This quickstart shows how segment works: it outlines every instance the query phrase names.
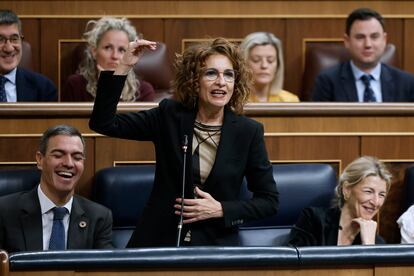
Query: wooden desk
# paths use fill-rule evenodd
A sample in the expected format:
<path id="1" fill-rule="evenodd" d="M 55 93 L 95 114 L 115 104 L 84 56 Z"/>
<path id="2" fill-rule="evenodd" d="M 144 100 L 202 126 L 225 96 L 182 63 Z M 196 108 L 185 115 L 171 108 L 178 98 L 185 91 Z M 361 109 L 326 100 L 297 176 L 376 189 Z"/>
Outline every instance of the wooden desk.
<path id="1" fill-rule="evenodd" d="M 332 164 L 340 172 L 350 162 L 360 155 L 373 155 L 388 163 L 394 175 L 393 185 L 380 217 L 380 232 L 388 242 L 399 242 L 399 233 L 395 221 L 404 210 L 404 184 L 403 180 L 405 168 L 414 163 L 414 105 L 410 104 L 300 103 L 276 103 L 272 104 L 250 104 L 246 106 L 246 115 L 264 123 L 265 139 L 270 160 L 275 163 L 304 162 L 322 162 Z M 47 127 L 60 123 L 70 124 L 78 128 L 85 135 L 87 156 L 84 174 L 77 189 L 77 193 L 90 197 L 92 180 L 96 171 L 109 166 L 148 163 L 154 163 L 154 150 L 151 142 L 141 142 L 109 138 L 95 133 L 89 129 L 88 122 L 93 103 L 54 104 L 48 103 L 7 103 L 0 105 L 0 168 L 33 166 L 39 137 Z M 145 110 L 157 105 L 152 103 L 134 104 L 122 103 L 118 105 L 120 112 Z"/>

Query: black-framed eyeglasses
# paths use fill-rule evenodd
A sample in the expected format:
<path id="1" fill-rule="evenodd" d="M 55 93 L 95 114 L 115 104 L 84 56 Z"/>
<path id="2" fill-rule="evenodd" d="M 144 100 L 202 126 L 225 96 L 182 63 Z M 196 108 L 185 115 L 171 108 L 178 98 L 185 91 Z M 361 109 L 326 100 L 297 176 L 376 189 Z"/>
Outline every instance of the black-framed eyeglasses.
<path id="1" fill-rule="evenodd" d="M 203 71 L 203 77 L 207 79 L 208 80 L 213 81 L 217 80 L 220 74 L 222 74 L 225 81 L 229 83 L 234 82 L 236 78 L 236 71 L 232 69 L 227 69 L 222 72 L 221 72 L 214 68 L 209 68 Z"/>
<path id="2" fill-rule="evenodd" d="M 16 45 L 20 43 L 23 40 L 23 36 L 15 34 L 8 37 L 1 35 L 0 36 L 0 45 L 3 45 L 7 43 L 9 40 L 12 45 Z"/>

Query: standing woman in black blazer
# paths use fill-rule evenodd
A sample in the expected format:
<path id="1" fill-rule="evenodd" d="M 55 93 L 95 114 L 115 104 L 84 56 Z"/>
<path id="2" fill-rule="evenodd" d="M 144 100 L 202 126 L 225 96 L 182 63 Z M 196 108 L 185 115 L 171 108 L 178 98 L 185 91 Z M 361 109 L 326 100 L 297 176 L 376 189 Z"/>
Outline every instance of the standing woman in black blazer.
<path id="1" fill-rule="evenodd" d="M 90 122 L 91 129 L 109 136 L 128 139 L 153 141 L 156 153 L 156 169 L 153 189 L 145 210 L 129 242 L 128 247 L 155 246 L 176 246 L 177 230 L 182 199 L 184 224 L 180 244 L 189 245 L 237 245 L 236 233 L 238 225 L 248 221 L 276 214 L 278 207 L 278 194 L 273 176 L 272 167 L 268 159 L 263 136 L 263 125 L 242 115 L 244 105 L 250 96 L 251 76 L 236 46 L 224 39 L 219 38 L 210 42 L 194 46 L 186 50 L 176 61 L 176 74 L 173 85 L 177 100 L 163 100 L 157 108 L 139 112 L 116 114 L 116 108 L 127 73 L 137 61 L 145 48 L 155 49 L 157 43 L 143 40 L 130 43 L 129 48 L 115 72 L 102 72 L 99 79 L 95 103 Z M 253 195 L 251 200 L 239 200 L 239 194 L 244 176 Z M 185 199 L 181 198 L 183 164 L 186 164 Z M 185 155 L 186 163 L 183 157 L 183 138 L 188 137 L 188 149 Z"/>

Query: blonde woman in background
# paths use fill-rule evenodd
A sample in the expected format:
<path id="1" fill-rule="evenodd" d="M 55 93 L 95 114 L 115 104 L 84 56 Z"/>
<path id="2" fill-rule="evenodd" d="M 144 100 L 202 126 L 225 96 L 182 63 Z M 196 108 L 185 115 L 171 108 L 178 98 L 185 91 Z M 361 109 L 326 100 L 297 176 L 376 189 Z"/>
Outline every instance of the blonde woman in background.
<path id="1" fill-rule="evenodd" d="M 283 90 L 284 67 L 282 45 L 280 40 L 271 33 L 265 32 L 256 32 L 250 34 L 245 37 L 240 46 L 241 52 L 245 59 L 253 74 L 254 84 L 250 98 L 250 102 L 299 102 L 299 98 L 294 94 L 287 91 Z"/>
<path id="2" fill-rule="evenodd" d="M 377 233 L 377 223 L 374 218 L 384 203 L 390 189 L 392 175 L 381 161 L 374 157 L 366 156 L 358 158 L 348 165 L 340 176 L 339 183 L 336 187 L 336 196 L 333 208 L 311 207 L 305 208 L 291 231 L 288 244 L 292 246 L 312 246 L 345 245 L 365 245 L 382 244 L 386 242 Z"/>
<path id="3" fill-rule="evenodd" d="M 85 51 L 85 55 L 79 67 L 78 73 L 69 76 L 64 87 L 61 97 L 61 101 L 78 102 L 93 101 L 96 95 L 98 75 L 100 71 L 105 70 L 115 71 L 121 59 L 128 47 L 129 43 L 137 39 L 137 33 L 135 29 L 126 18 L 103 17 L 97 21 L 93 20 L 88 22 L 86 27 L 87 31 L 83 34 L 88 44 Z M 121 101 L 125 102 L 146 101 L 153 101 L 155 96 L 155 92 L 151 84 L 138 80 L 134 70 L 130 70 L 121 95 Z"/>

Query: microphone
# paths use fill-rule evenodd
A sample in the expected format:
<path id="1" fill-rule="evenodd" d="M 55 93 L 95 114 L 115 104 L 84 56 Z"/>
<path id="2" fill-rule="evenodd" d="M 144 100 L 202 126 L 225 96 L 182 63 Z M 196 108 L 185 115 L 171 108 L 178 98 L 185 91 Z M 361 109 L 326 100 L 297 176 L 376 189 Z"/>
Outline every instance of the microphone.
<path id="1" fill-rule="evenodd" d="M 183 172 L 182 181 L 181 200 L 182 198 L 180 209 L 180 215 L 179 222 L 177 228 L 177 236 L 176 247 L 180 247 L 181 234 L 183 225 L 183 214 L 184 202 L 183 204 L 185 190 L 186 174 L 186 154 L 188 146 L 188 136 L 184 134 L 183 139 L 183 143 L 182 147 L 183 153 Z"/>

